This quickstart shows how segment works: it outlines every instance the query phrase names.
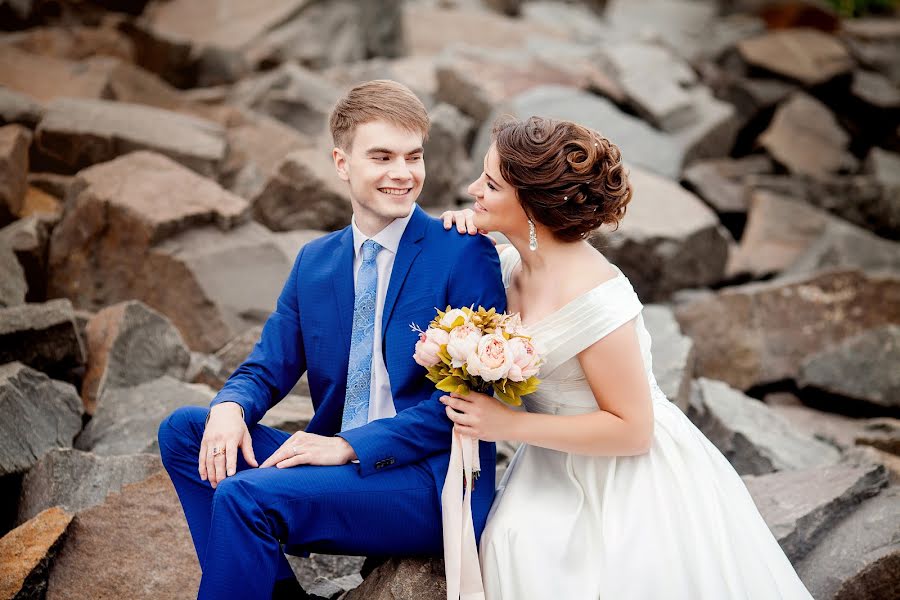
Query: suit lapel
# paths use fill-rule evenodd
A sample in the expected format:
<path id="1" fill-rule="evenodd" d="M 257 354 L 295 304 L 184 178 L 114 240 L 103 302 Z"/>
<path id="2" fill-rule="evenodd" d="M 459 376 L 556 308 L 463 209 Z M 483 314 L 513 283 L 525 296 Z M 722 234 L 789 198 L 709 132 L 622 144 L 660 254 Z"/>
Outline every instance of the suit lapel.
<path id="1" fill-rule="evenodd" d="M 402 236 L 394 262 L 382 314 L 382 340 L 385 340 L 385 333 L 398 297 L 411 267 L 416 258 L 421 251 L 421 241 L 424 237 L 428 217 L 420 207 L 416 206 L 413 214 Z"/>
<path id="2" fill-rule="evenodd" d="M 354 255 L 352 230 L 348 227 L 341 236 L 340 247 L 337 257 L 337 262 L 332 280 L 335 296 L 335 304 L 340 325 L 342 345 L 344 355 L 349 355 L 355 299 L 353 271 L 353 261 Z"/>

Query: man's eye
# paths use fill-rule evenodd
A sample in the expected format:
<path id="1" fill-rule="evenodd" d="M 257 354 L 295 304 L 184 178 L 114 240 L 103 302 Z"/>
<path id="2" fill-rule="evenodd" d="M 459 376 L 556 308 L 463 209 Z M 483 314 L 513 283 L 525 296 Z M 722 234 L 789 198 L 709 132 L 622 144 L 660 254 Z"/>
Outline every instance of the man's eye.
<path id="1" fill-rule="evenodd" d="M 372 158 L 377 161 L 388 161 L 389 159 L 389 157 L 385 156 L 377 156 Z"/>
<path id="2" fill-rule="evenodd" d="M 417 155 L 416 156 L 412 156 L 407 159 L 414 162 L 421 160 L 423 156 Z"/>

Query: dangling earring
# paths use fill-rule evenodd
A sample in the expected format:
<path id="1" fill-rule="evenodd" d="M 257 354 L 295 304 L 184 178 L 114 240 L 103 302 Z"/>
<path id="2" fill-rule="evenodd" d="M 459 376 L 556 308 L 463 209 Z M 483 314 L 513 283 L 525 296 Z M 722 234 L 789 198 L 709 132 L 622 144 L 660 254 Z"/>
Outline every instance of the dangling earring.
<path id="1" fill-rule="evenodd" d="M 529 249 L 532 251 L 537 251 L 538 245 L 535 228 L 533 221 L 529 217 L 528 221 L 529 227 Z"/>

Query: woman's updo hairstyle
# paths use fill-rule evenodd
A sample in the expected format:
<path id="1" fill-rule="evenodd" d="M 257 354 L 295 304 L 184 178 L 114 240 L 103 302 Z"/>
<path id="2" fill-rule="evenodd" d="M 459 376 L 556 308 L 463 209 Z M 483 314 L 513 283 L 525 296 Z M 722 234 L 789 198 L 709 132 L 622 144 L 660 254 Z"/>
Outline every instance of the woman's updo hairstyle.
<path id="1" fill-rule="evenodd" d="M 618 225 L 632 196 L 632 188 L 623 164 L 619 148 L 597 132 L 568 121 L 532 117 L 526 121 L 502 118 L 495 123 L 492 134 L 498 155 L 501 174 L 504 180 L 516 188 L 519 201 L 529 218 L 546 226 L 561 241 L 577 241 L 604 224 Z"/>

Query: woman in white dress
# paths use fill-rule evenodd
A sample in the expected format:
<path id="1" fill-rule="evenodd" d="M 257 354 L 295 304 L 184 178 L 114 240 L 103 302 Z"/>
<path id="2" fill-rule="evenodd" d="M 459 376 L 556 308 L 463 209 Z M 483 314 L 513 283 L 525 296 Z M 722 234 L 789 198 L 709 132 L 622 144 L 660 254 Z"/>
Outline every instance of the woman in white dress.
<path id="1" fill-rule="evenodd" d="M 475 197 L 474 210 L 444 213 L 445 228 L 455 222 L 460 232 L 500 231 L 512 244 L 499 249 L 510 312 L 518 312 L 545 355 L 538 391 L 522 398 L 526 412 L 512 410 L 484 394 L 444 397 L 448 415 L 463 434 L 487 440 L 510 440 L 522 443 L 503 478 L 480 541 L 480 559 L 487 600 L 749 600 L 812 599 L 762 519 L 740 477 L 725 458 L 660 390 L 651 371 L 650 337 L 641 317 L 642 306 L 626 276 L 583 239 L 600 225 L 619 223 L 633 194 L 618 148 L 598 133 L 570 122 L 534 119 L 498 122 L 482 174 L 467 190 Z"/>

